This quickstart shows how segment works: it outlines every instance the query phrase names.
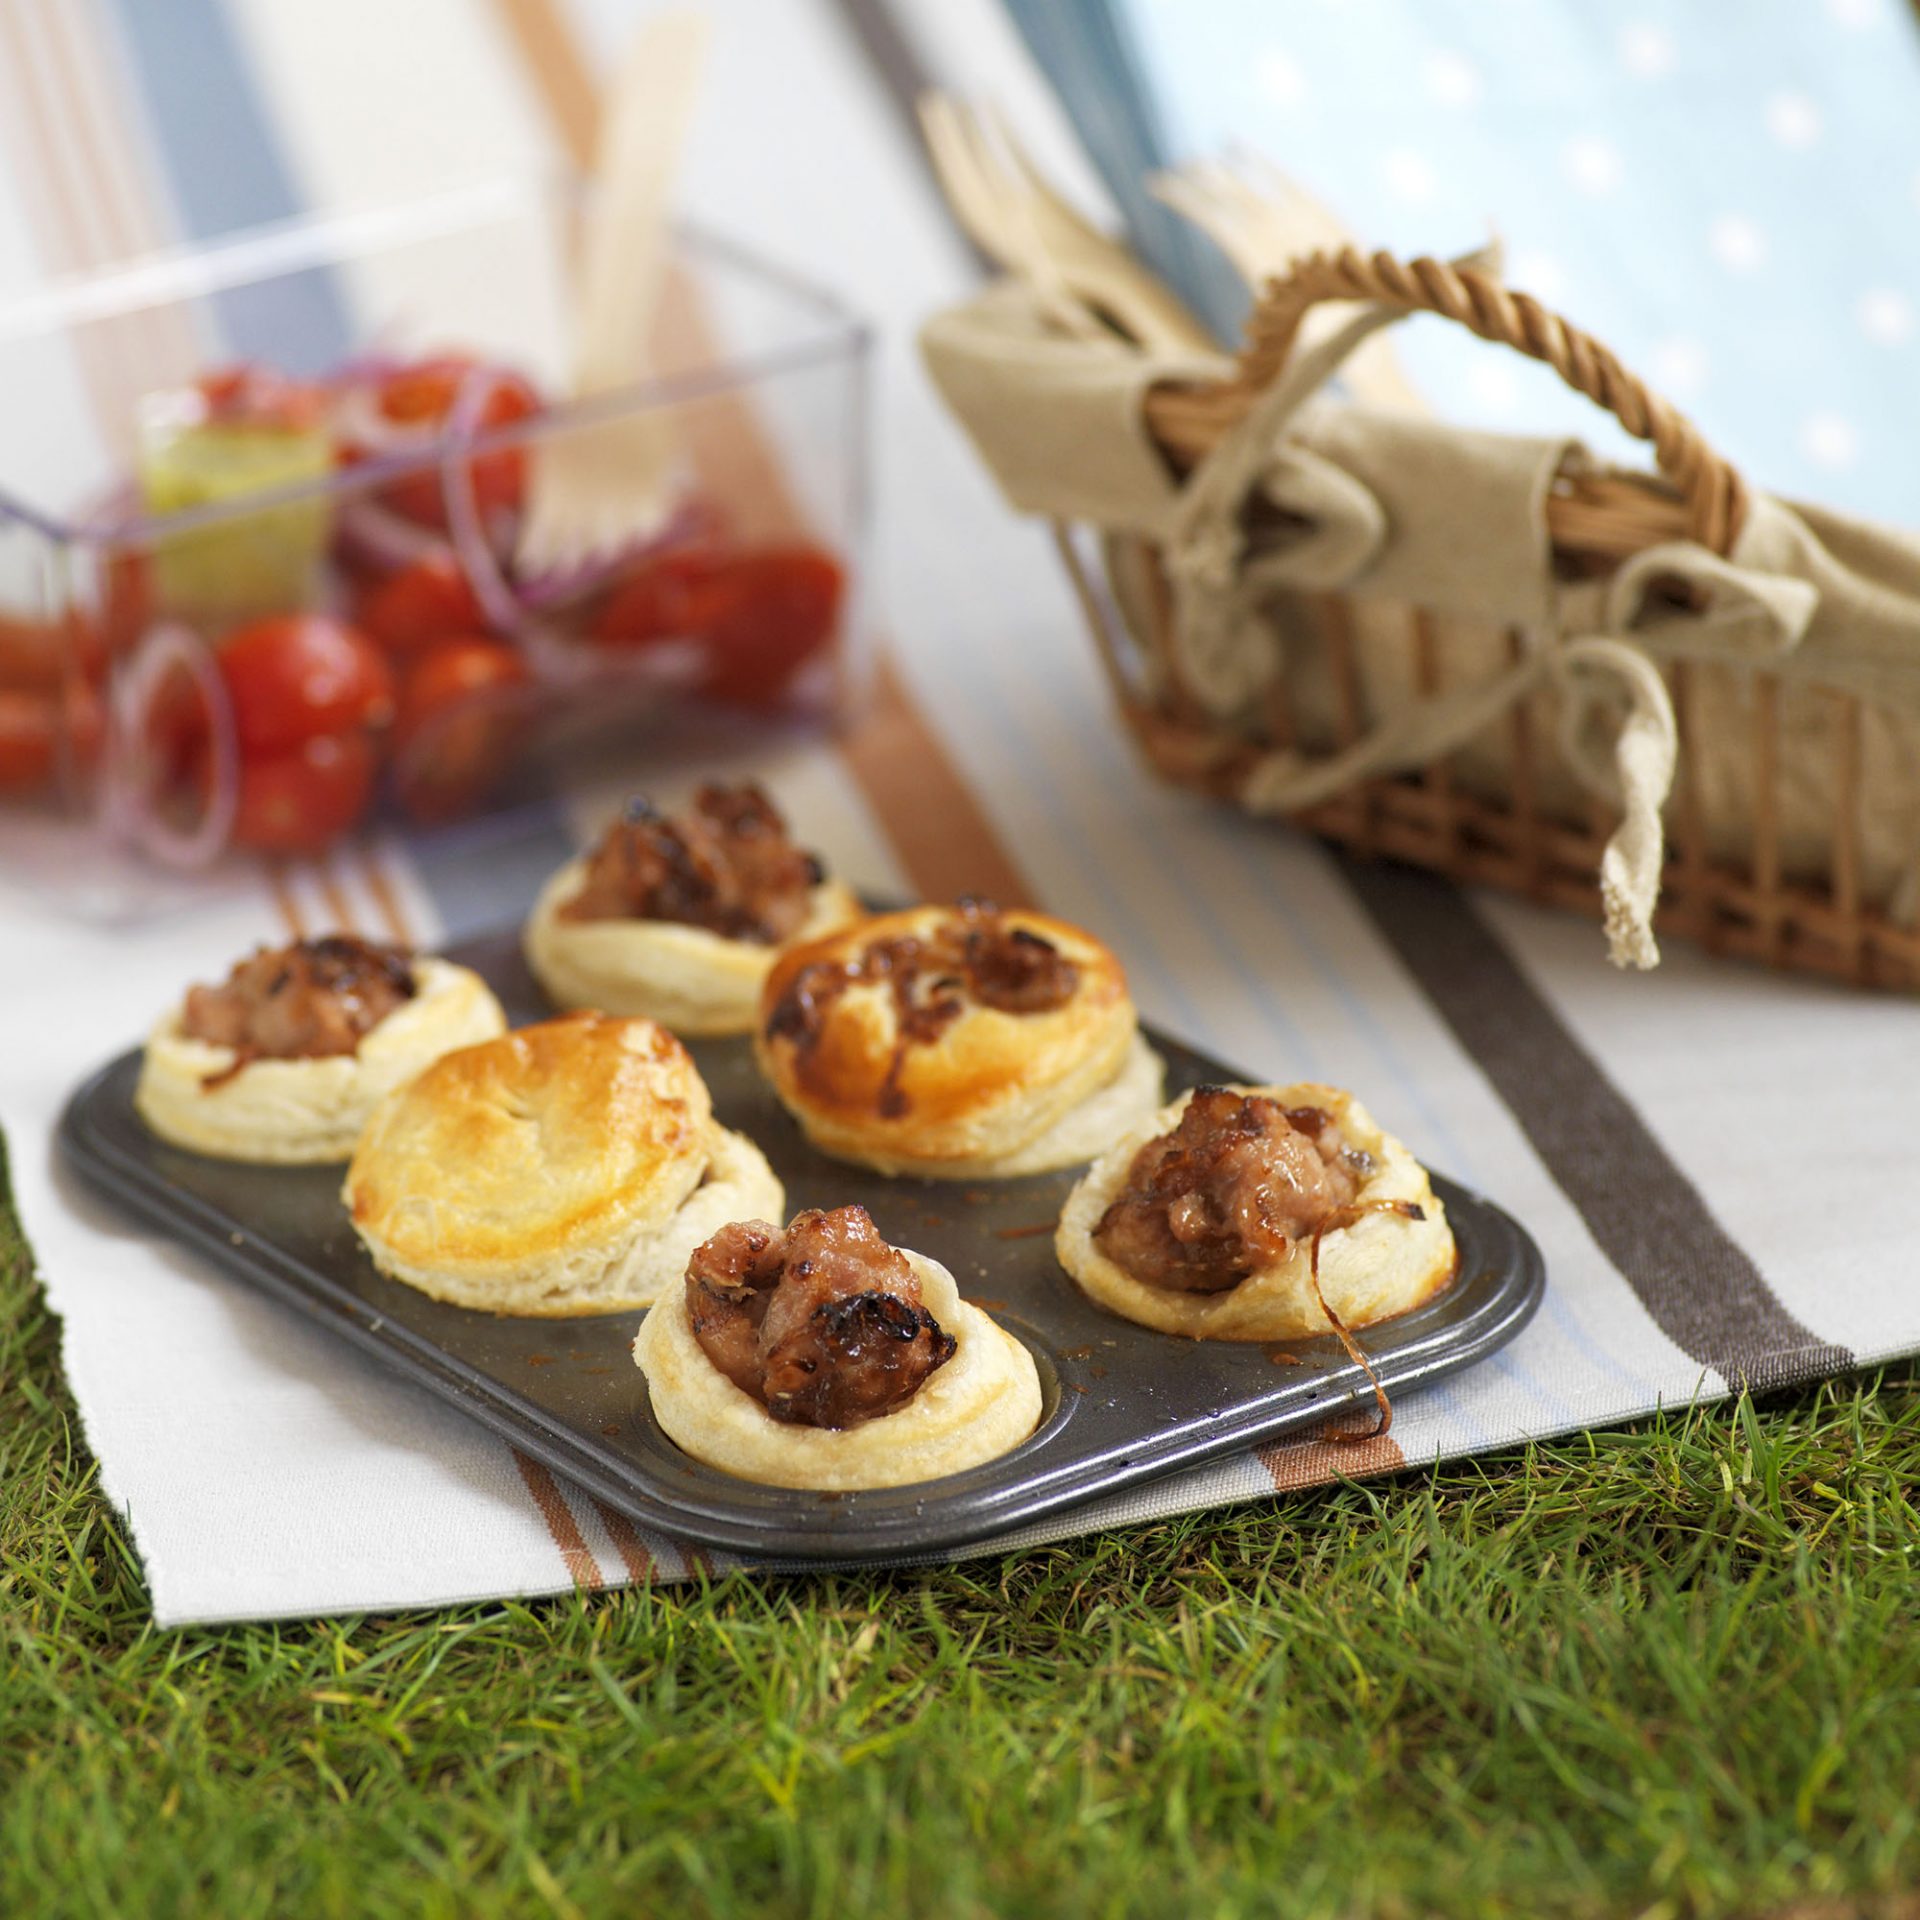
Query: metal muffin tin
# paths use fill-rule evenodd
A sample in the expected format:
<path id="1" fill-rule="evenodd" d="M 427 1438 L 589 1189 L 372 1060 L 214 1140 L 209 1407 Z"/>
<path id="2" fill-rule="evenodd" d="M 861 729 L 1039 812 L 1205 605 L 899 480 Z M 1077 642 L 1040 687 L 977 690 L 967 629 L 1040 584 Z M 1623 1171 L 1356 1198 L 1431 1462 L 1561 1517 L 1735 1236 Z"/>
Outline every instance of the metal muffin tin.
<path id="1" fill-rule="evenodd" d="M 690 1043 L 722 1121 L 757 1140 L 786 1185 L 789 1209 L 861 1203 L 887 1239 L 943 1261 L 965 1295 L 1026 1343 L 1038 1363 L 1045 1408 L 1037 1433 L 1011 1454 L 960 1474 L 908 1487 L 833 1495 L 765 1487 L 708 1468 L 681 1452 L 659 1428 L 629 1350 L 639 1313 L 556 1320 L 498 1317 L 441 1303 L 377 1273 L 357 1242 L 340 1201 L 341 1168 L 273 1169 L 204 1158 L 153 1136 L 131 1105 L 141 1057 L 129 1051 L 97 1072 L 73 1094 L 60 1133 L 68 1163 L 104 1196 L 432 1390 L 632 1519 L 695 1542 L 771 1560 L 866 1562 L 950 1549 L 1098 1497 L 1310 1429 L 1373 1398 L 1370 1384 L 1331 1336 L 1273 1345 L 1186 1341 L 1137 1326 L 1090 1303 L 1055 1262 L 1051 1231 L 1075 1172 L 961 1186 L 886 1179 L 815 1153 L 760 1079 L 745 1039 Z M 1460 1248 L 1459 1278 L 1428 1305 L 1358 1336 L 1384 1387 L 1395 1396 L 1474 1364 L 1513 1338 L 1535 1311 L 1545 1282 L 1541 1255 L 1524 1228 L 1493 1203 L 1435 1176 Z M 516 1025 L 549 1014 L 509 932 L 450 950 L 489 979 Z M 1169 1090 L 1249 1078 L 1149 1028 L 1167 1063 Z"/>

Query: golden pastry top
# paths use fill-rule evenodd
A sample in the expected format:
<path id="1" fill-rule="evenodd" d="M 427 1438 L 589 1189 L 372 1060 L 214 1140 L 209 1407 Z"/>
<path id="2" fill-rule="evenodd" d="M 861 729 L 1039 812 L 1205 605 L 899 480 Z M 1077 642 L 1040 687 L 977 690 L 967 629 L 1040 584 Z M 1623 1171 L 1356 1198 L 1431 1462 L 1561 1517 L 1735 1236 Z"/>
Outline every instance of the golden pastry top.
<path id="1" fill-rule="evenodd" d="M 1078 1099 L 1119 1070 L 1137 1023 L 1123 971 L 1109 948 L 1079 928 L 1036 912 L 967 906 L 923 906 L 873 918 L 788 950 L 776 961 L 763 991 L 755 1045 L 780 1098 L 809 1121 L 859 1133 L 878 1146 L 892 1140 L 915 1157 L 937 1156 L 949 1136 L 955 1155 L 980 1150 L 979 1126 L 1000 1111 L 1047 1117 L 1056 1093 Z"/>
<path id="2" fill-rule="evenodd" d="M 708 1165 L 714 1128 L 709 1092 L 681 1042 L 653 1021 L 581 1012 L 534 1025 L 446 1055 L 379 1105 L 358 1142 L 345 1190 L 354 1221 L 402 1261 L 440 1265 L 520 1259 L 592 1245 L 620 1231 L 664 1223 L 698 1184 Z"/>

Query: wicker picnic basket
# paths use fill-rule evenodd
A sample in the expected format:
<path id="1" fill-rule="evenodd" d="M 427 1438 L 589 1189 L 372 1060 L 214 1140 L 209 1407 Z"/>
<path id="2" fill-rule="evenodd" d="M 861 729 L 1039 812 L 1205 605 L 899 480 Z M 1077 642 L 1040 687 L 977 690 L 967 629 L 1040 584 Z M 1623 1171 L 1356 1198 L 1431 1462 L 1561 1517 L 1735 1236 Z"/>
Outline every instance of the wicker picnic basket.
<path id="1" fill-rule="evenodd" d="M 1725 952 L 1867 984 L 1920 985 L 1920 541 L 1752 492 L 1685 418 L 1626 371 L 1607 349 L 1480 265 L 1342 251 L 1305 257 L 1259 297 L 1237 360 L 1184 368 L 1058 339 L 1009 285 L 930 323 L 924 341 L 934 378 L 1016 505 L 1049 518 L 1123 716 L 1149 763 L 1171 781 L 1300 823 L 1341 846 L 1606 916 L 1616 961 L 1654 964 L 1653 926 Z M 1369 413 L 1318 391 L 1363 336 L 1409 312 L 1433 312 L 1546 364 L 1653 448 L 1657 475 L 1605 466 L 1572 442 L 1519 440 Z"/>

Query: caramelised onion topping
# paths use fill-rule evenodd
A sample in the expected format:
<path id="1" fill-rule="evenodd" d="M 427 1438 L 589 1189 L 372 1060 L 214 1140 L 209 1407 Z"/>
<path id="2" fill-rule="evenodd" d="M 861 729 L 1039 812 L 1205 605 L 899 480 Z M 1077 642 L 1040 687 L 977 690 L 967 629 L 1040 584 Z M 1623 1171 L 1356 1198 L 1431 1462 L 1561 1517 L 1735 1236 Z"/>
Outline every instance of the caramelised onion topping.
<path id="1" fill-rule="evenodd" d="M 897 1118 L 909 1109 L 899 1083 L 908 1049 L 931 1043 L 973 1003 L 1023 1017 L 1056 1011 L 1071 1000 L 1080 980 L 1079 967 L 1044 936 L 1011 923 L 990 903 L 966 898 L 931 931 L 870 940 L 848 959 L 818 962 L 799 969 L 767 1017 L 767 1034 L 794 1043 L 803 1079 L 835 1001 L 855 986 L 885 984 L 896 1007 L 896 1053 L 879 1095 L 879 1112 Z"/>

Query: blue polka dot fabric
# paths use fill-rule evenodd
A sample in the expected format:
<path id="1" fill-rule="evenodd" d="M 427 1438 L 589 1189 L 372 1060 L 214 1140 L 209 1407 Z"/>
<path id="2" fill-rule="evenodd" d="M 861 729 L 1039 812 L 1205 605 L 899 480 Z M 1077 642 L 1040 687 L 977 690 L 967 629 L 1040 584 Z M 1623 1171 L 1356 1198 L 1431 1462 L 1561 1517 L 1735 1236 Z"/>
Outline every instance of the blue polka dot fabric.
<path id="1" fill-rule="evenodd" d="M 1891 520 L 1920 522 L 1920 14 L 1900 0 L 1653 0 L 1630 6 L 1529 0 L 1116 0 L 1165 143 L 1175 158 L 1247 146 L 1276 162 L 1338 211 L 1362 243 L 1407 253 L 1464 251 L 1496 228 L 1507 244 L 1508 277 L 1608 342 L 1634 370 L 1688 411 L 1759 486 Z M 1626 446 L 1542 369 L 1425 319 L 1399 330 L 1408 367 L 1443 415 L 1509 431 L 1571 429 L 1613 454 Z"/>

